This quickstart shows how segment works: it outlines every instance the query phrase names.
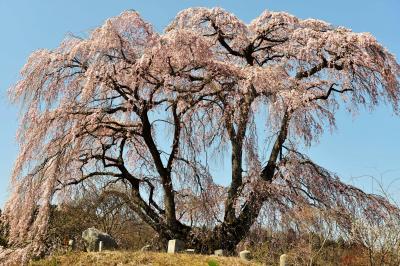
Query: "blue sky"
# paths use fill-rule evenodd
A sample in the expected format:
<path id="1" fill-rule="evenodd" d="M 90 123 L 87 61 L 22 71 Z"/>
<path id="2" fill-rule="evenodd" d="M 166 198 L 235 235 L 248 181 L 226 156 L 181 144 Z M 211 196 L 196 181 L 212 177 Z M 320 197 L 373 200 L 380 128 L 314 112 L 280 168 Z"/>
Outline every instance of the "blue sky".
<path id="1" fill-rule="evenodd" d="M 370 32 L 393 53 L 399 58 L 400 52 L 400 15 L 400 0 L 338 0 L 332 1 L 310 0 L 305 1 L 287 0 L 257 0 L 196 1 L 188 0 L 158 1 L 154 0 L 136 1 L 120 0 L 116 1 L 94 0 L 79 1 L 75 0 L 64 1 L 44 0 L 0 0 L 0 117 L 1 121 L 0 132 L 0 208 L 7 198 L 9 176 L 18 151 L 15 136 L 18 123 L 18 110 L 8 102 L 7 89 L 18 80 L 19 71 L 25 62 L 30 53 L 39 48 L 53 48 L 69 33 L 81 34 L 100 25 L 106 19 L 128 9 L 135 9 L 160 32 L 179 10 L 194 6 L 219 6 L 234 13 L 244 21 L 249 22 L 264 10 L 286 11 L 302 18 L 315 18 L 322 19 L 335 25 L 341 25 L 352 29 L 356 32 Z M 399 199 L 400 177 L 400 117 L 392 114 L 389 108 L 383 106 L 378 108 L 373 113 L 363 112 L 354 119 L 342 111 L 338 116 L 338 130 L 324 135 L 319 144 L 312 147 L 306 152 L 316 161 L 323 166 L 337 173 L 345 180 L 369 191 L 376 192 L 377 184 L 372 185 L 370 176 L 382 180 L 394 197 Z"/>

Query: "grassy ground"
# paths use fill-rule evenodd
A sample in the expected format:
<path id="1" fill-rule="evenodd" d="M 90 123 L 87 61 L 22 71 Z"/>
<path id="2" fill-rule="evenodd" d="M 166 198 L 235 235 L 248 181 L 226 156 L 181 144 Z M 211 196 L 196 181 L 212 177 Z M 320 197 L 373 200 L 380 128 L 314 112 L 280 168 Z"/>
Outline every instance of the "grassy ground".
<path id="1" fill-rule="evenodd" d="M 70 266 L 75 265 L 80 266 L 99 265 L 103 266 L 110 265 L 116 266 L 125 265 L 133 265 L 137 266 L 141 265 L 146 266 L 194 266 L 221 266 L 225 265 L 230 266 L 258 266 L 262 265 L 254 262 L 245 262 L 236 257 L 221 257 L 200 255 L 184 254 L 173 254 L 149 252 L 110 251 L 100 252 L 92 252 L 88 253 L 84 252 L 79 252 L 69 253 L 65 255 L 49 257 L 45 259 L 37 261 L 33 261 L 30 265 L 35 266 L 41 265 L 45 266 L 66 265 Z"/>

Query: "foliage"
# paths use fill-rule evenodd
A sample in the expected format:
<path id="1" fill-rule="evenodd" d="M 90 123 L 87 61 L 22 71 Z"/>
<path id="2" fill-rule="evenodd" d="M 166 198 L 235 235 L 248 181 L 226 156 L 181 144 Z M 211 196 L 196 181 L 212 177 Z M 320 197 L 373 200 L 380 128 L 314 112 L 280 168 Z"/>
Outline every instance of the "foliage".
<path id="1" fill-rule="evenodd" d="M 207 261 L 208 266 L 219 266 L 218 262 L 213 259 L 211 259 Z"/>
<path id="2" fill-rule="evenodd" d="M 118 198 L 112 197 L 106 197 L 95 190 L 93 191 L 88 191 L 77 199 L 70 201 L 59 206 L 55 206 L 52 210 L 50 217 L 49 227 L 47 235 L 46 243 L 49 248 L 48 252 L 67 250 L 67 244 L 69 239 L 74 239 L 76 249 L 80 250 L 84 250 L 81 233 L 88 228 L 94 227 L 114 237 L 121 249 L 137 250 L 148 244 L 152 244 L 152 248 L 157 249 L 153 242 L 154 238 L 154 231 L 147 225 L 131 210 L 124 205 Z"/>
<path id="3" fill-rule="evenodd" d="M 367 223 L 365 221 L 359 220 L 355 221 L 352 228 L 353 238 L 364 246 L 368 255 L 370 265 L 400 265 L 400 220 L 392 218 L 390 219 L 376 222 L 375 224 Z"/>
<path id="4" fill-rule="evenodd" d="M 370 265 L 368 260 L 367 249 L 363 246 L 354 242 L 343 241 L 343 239 L 328 239 L 320 235 L 314 234 L 307 234 L 297 235 L 293 239 L 293 232 L 276 232 L 266 231 L 267 236 L 262 242 L 252 245 L 251 250 L 257 260 L 263 262 L 267 265 L 279 265 L 279 259 L 282 254 L 287 254 L 289 265 L 345 265 L 349 266 Z"/>
<path id="5" fill-rule="evenodd" d="M 299 213 L 311 206 L 325 212 L 321 219 L 329 218 L 344 232 L 351 231 L 351 221 L 357 219 L 372 222 L 399 215 L 398 209 L 383 198 L 367 194 L 352 186 L 342 183 L 337 176 L 317 165 L 298 151 L 303 144 L 312 145 L 327 128 L 335 129 L 335 115 L 340 105 L 356 114 L 363 106 L 371 110 L 380 103 L 387 103 L 398 113 L 400 90 L 399 81 L 400 67 L 395 58 L 368 33 L 358 33 L 314 19 L 302 20 L 286 13 L 265 11 L 249 24 L 245 24 L 232 14 L 222 9 L 190 8 L 179 13 L 163 34 L 159 34 L 133 10 L 108 20 L 85 38 L 70 36 L 55 49 L 35 51 L 29 58 L 21 73 L 21 80 L 10 90 L 11 100 L 23 104 L 21 126 L 18 132 L 20 150 L 12 176 L 12 193 L 4 211 L 10 225 L 10 241 L 14 246 L 30 243 L 32 252 L 41 253 L 52 202 L 61 203 L 76 196 L 87 186 L 95 186 L 120 199 L 165 240 L 172 238 L 185 239 L 199 251 L 222 248 L 232 252 L 262 213 L 265 223 L 300 219 Z M 226 174 L 231 183 L 226 187 L 216 184 L 211 159 L 217 164 L 229 155 L 231 172 Z"/>
<path id="6" fill-rule="evenodd" d="M 0 208 L 0 246 L 7 247 L 8 245 L 8 225 L 5 220 L 4 220 L 2 216 L 2 212 Z"/>
<path id="7" fill-rule="evenodd" d="M 358 220 L 352 223 L 353 228 L 349 231 L 343 231 L 333 219 L 326 217 L 326 213 L 314 208 L 309 208 L 308 210 L 304 210 L 293 220 L 288 221 L 280 227 L 274 226 L 269 227 L 261 226 L 254 226 L 246 238 L 254 255 L 259 261 L 263 261 L 268 265 L 278 265 L 280 255 L 285 253 L 289 256 L 291 265 L 372 265 L 398 265 L 400 258 L 399 248 L 400 244 L 398 240 L 400 227 L 399 220 L 395 220 L 395 216 L 391 216 L 387 219 L 379 221 L 379 226 L 372 226 L 370 222 Z"/>

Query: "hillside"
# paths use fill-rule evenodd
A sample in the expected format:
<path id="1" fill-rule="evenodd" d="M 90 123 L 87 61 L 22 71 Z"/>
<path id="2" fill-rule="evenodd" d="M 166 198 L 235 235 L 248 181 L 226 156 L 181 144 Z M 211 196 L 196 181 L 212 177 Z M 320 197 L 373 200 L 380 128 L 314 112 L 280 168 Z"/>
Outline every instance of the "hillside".
<path id="1" fill-rule="evenodd" d="M 110 251 L 100 253 L 96 252 L 87 253 L 85 252 L 76 252 L 58 256 L 54 256 L 38 261 L 31 262 L 30 266 L 34 266 L 77 265 L 83 265 L 87 266 L 92 265 L 119 265 L 133 265 L 137 266 L 141 265 L 162 266 L 184 266 L 188 265 L 192 266 L 221 266 L 225 265 L 230 266 L 258 266 L 262 264 L 246 262 L 236 257 L 222 257 L 186 254 L 173 254 L 149 252 Z"/>

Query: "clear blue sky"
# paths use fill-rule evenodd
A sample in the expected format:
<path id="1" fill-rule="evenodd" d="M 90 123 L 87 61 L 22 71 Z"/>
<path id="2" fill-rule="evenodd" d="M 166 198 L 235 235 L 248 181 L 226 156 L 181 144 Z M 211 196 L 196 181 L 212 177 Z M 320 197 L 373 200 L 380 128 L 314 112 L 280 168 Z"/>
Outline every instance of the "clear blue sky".
<path id="1" fill-rule="evenodd" d="M 370 32 L 393 53 L 399 58 L 400 52 L 400 0 L 338 0 L 332 1 L 310 0 L 305 1 L 295 0 L 256 0 L 196 1 L 188 0 L 172 1 L 152 0 L 136 1 L 120 0 L 116 1 L 94 0 L 79 1 L 75 0 L 64 1 L 44 0 L 0 0 L 0 117 L 1 121 L 0 132 L 0 207 L 4 205 L 8 192 L 8 182 L 13 163 L 18 152 L 15 140 L 15 133 L 17 128 L 18 110 L 7 102 L 7 88 L 17 81 L 20 70 L 30 53 L 39 48 L 55 48 L 68 32 L 80 34 L 100 25 L 106 18 L 117 15 L 125 9 L 135 9 L 160 32 L 181 8 L 196 6 L 219 6 L 234 13 L 240 18 L 247 22 L 259 15 L 265 9 L 289 12 L 301 18 L 311 17 L 325 20 L 335 25 L 341 25 L 352 29 L 357 32 Z M 345 181 L 352 182 L 369 191 L 372 189 L 370 179 L 366 178 L 356 180 L 352 177 L 371 175 L 379 178 L 383 177 L 384 184 L 390 186 L 390 192 L 399 199 L 400 182 L 395 180 L 400 177 L 400 118 L 393 115 L 387 107 L 380 107 L 371 114 L 364 112 L 354 119 L 342 112 L 338 117 L 338 130 L 333 133 L 324 135 L 319 144 L 307 151 L 319 164 L 339 174 Z"/>

